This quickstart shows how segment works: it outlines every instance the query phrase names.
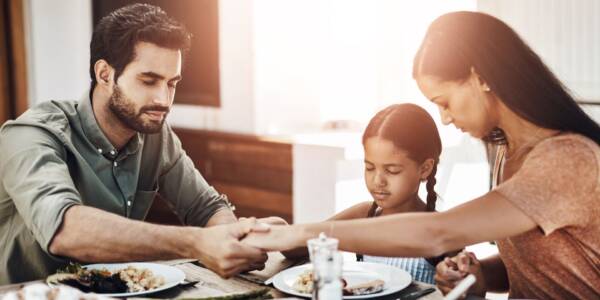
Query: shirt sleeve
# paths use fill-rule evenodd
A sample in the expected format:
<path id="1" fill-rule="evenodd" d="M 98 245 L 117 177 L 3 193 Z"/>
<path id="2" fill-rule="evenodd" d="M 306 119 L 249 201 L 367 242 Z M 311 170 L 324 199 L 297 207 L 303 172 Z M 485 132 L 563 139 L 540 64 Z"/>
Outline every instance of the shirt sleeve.
<path id="1" fill-rule="evenodd" d="M 498 186 L 495 190 L 521 210 L 540 226 L 546 236 L 556 230 L 567 226 L 582 227 L 588 226 L 599 213 L 598 203 L 596 203 L 599 176 L 598 169 L 597 146 L 592 142 L 573 135 L 549 139 L 536 146 L 530 153 L 519 170 L 508 180 Z"/>
<path id="2" fill-rule="evenodd" d="M 212 216 L 218 211 L 224 209 L 230 209 L 230 204 L 226 197 L 217 192 L 212 186 L 211 187 L 195 167 L 193 162 L 182 148 L 180 140 L 166 124 L 167 129 L 166 140 L 162 145 L 166 149 L 162 152 L 167 154 L 166 161 L 166 166 L 161 172 L 159 176 L 159 192 L 171 205 L 174 209 L 176 213 L 184 224 L 194 226 L 205 226 Z"/>
<path id="3" fill-rule="evenodd" d="M 51 256 L 48 248 L 56 232 L 62 223 L 64 213 L 68 207 L 81 203 L 80 196 L 73 183 L 65 160 L 66 152 L 62 144 L 49 132 L 43 129 L 31 126 L 10 126 L 4 128 L 0 135 L 0 182 L 14 204 L 18 213 L 43 250 Z"/>

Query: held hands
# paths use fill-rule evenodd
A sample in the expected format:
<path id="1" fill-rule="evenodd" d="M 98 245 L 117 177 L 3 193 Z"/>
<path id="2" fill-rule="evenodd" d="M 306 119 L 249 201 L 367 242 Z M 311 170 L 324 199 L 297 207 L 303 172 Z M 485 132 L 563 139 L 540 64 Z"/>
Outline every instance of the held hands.
<path id="1" fill-rule="evenodd" d="M 266 231 L 259 231 L 255 230 L 246 235 L 242 240 L 243 244 L 257 248 L 266 251 L 283 251 L 293 249 L 297 247 L 299 242 L 301 247 L 304 243 L 300 237 L 300 230 L 298 226 L 288 226 L 288 223 L 283 219 L 279 217 L 268 217 L 260 219 L 256 221 L 263 223 L 268 224 L 270 230 Z"/>
<path id="2" fill-rule="evenodd" d="M 268 227 L 268 230 L 254 230 L 246 235 L 242 240 L 243 244 L 257 248 L 266 251 L 280 251 L 282 246 L 282 240 L 281 238 L 286 230 L 290 228 L 285 220 L 279 217 L 272 216 L 259 219 L 256 221 Z M 245 218 L 241 218 L 238 220 L 245 220 Z"/>
<path id="3" fill-rule="evenodd" d="M 254 231 L 247 235 L 242 241 L 243 244 L 258 248 L 264 251 L 284 251 L 296 248 L 304 245 L 304 241 L 301 239 L 301 235 L 299 233 L 299 227 L 294 225 L 290 226 L 273 225 L 268 232 L 262 232 Z"/>
<path id="4" fill-rule="evenodd" d="M 472 252 L 463 251 L 451 258 L 447 257 L 436 266 L 436 271 L 435 280 L 438 287 L 444 294 L 448 293 L 462 280 L 469 274 L 473 274 L 477 280 L 475 284 L 469 289 L 468 294 L 471 294 L 484 297 L 486 292 L 486 288 L 481 265 L 479 261 Z"/>
<path id="5" fill-rule="evenodd" d="M 201 263 L 224 278 L 228 278 L 242 272 L 257 269 L 262 269 L 267 259 L 266 253 L 260 249 L 240 242 L 241 239 L 245 237 L 251 232 L 267 233 L 270 229 L 269 226 L 259 222 L 254 218 L 244 218 L 235 223 L 219 225 L 206 228 L 195 228 L 203 232 L 199 234 L 194 247 L 195 251 L 194 257 L 198 258 Z"/>

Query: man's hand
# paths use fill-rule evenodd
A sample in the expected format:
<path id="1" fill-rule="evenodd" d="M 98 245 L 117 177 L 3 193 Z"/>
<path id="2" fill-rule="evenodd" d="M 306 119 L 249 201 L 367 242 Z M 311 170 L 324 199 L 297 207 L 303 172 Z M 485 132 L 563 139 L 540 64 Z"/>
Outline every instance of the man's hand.
<path id="1" fill-rule="evenodd" d="M 448 293 L 462 280 L 469 274 L 473 274 L 477 280 L 475 284 L 469 289 L 468 294 L 470 294 L 484 297 L 486 292 L 485 282 L 480 262 L 473 253 L 464 251 L 451 258 L 447 257 L 436 266 L 436 271 L 435 280 L 438 287 L 444 295 Z"/>
<path id="2" fill-rule="evenodd" d="M 206 228 L 196 228 L 202 231 L 195 245 L 195 257 L 199 259 L 201 263 L 224 278 L 228 278 L 242 272 L 263 267 L 267 257 L 265 252 L 257 248 L 242 243 L 239 241 L 251 232 L 256 232 L 263 233 L 269 231 L 269 227 L 257 222 L 255 218 L 248 218 L 234 223 L 214 226 Z"/>

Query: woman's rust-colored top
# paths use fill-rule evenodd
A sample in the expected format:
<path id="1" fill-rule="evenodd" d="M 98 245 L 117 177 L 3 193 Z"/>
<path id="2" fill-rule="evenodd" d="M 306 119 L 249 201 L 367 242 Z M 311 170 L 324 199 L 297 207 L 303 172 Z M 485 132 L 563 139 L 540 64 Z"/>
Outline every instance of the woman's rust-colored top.
<path id="1" fill-rule="evenodd" d="M 579 134 L 565 133 L 538 142 L 521 161 L 515 162 L 505 158 L 503 150 L 498 151 L 498 159 L 494 168 L 494 177 L 496 185 L 492 192 L 498 193 L 517 207 L 538 224 L 537 228 L 519 235 L 497 241 L 501 257 L 506 267 L 510 284 L 509 298 L 562 299 L 600 299 L 600 147 L 593 141 Z M 515 170 L 502 173 L 502 169 Z"/>

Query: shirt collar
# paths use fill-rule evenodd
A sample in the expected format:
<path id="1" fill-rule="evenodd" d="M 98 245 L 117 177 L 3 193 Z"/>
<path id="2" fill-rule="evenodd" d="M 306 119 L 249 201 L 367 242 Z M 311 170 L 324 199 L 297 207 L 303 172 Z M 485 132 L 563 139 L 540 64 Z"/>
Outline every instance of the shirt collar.
<path id="1" fill-rule="evenodd" d="M 108 158 L 113 159 L 118 155 L 118 151 L 109 141 L 100 128 L 94 114 L 91 99 L 86 94 L 80 101 L 77 110 L 82 126 L 83 131 L 85 135 L 93 145 L 98 153 L 103 155 Z M 138 151 L 143 141 L 143 135 L 137 132 L 129 141 L 124 148 L 127 154 L 132 154 Z"/>

